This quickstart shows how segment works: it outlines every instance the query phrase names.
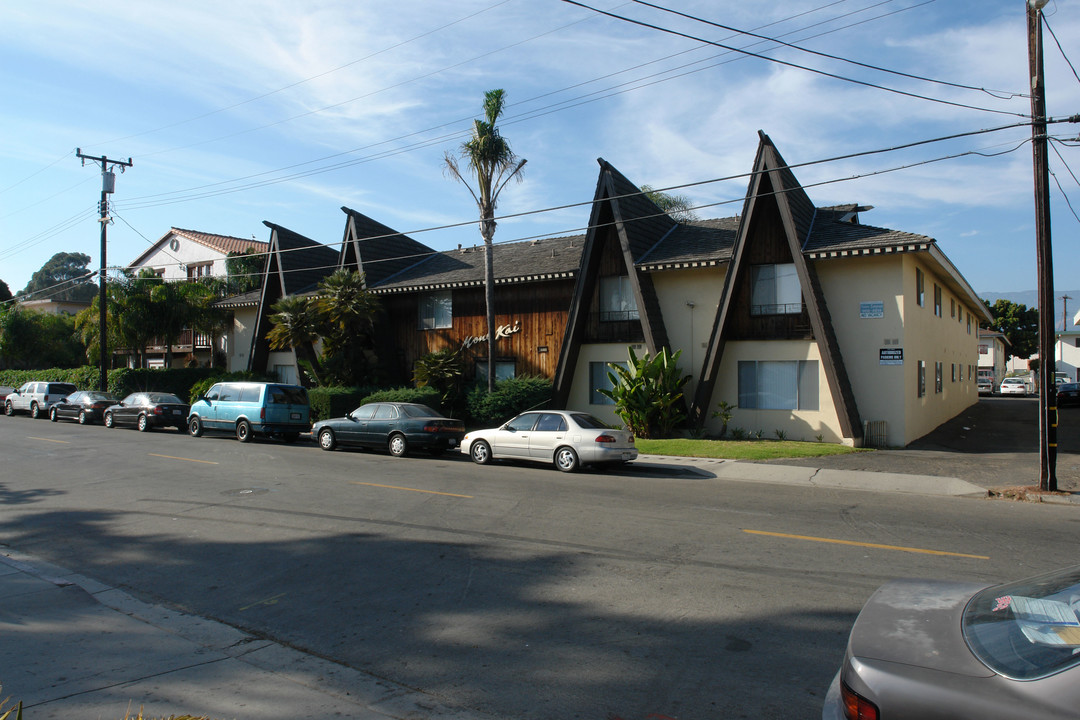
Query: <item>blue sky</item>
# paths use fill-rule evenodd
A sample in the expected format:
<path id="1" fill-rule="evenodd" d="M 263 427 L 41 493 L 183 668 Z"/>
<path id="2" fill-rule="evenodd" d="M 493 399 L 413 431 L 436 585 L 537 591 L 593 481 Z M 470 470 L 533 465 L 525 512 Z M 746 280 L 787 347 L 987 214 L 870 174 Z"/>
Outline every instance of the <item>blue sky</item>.
<path id="1" fill-rule="evenodd" d="M 329 245 L 341 242 L 347 205 L 440 250 L 479 243 L 475 205 L 466 190 L 443 173 L 443 157 L 465 138 L 486 89 L 505 88 L 509 102 L 500 128 L 527 165 L 523 182 L 506 188 L 497 211 L 506 216 L 590 201 L 602 156 L 637 183 L 661 188 L 701 182 L 675 191 L 701 205 L 701 218 L 736 215 L 746 188 L 746 174 L 763 129 L 792 165 L 1023 122 L 1030 110 L 1024 0 L 787 0 L 781 3 L 664 0 L 666 8 L 854 61 L 988 92 L 890 74 L 788 48 L 632 2 L 596 0 L 589 5 L 697 38 L 782 60 L 787 66 L 603 15 L 557 0 L 242 1 L 169 3 L 129 0 L 95 3 L 38 0 L 3 4 L 0 57 L 0 278 L 17 292 L 56 251 L 84 252 L 99 264 L 99 168 L 79 162 L 74 152 L 134 161 L 117 179 L 108 249 L 109 266 L 126 265 L 173 227 L 268 240 L 264 219 Z M 901 150 L 815 164 L 794 171 L 818 205 L 852 202 L 875 206 L 862 222 L 932 236 L 978 292 L 1025 291 L 1036 287 L 1030 128 L 1018 127 Z M 1051 152 L 1052 186 L 1055 288 L 1076 287 L 1079 222 L 1065 200 L 1080 212 L 1078 124 L 1055 124 Z M 581 231 L 589 215 L 584 205 L 501 220 L 495 242 Z M 1080 81 L 1046 33 L 1047 103 L 1051 118 L 1080 114 Z M 1044 12 L 1066 53 L 1080 47 L 1080 3 L 1052 0 Z"/>

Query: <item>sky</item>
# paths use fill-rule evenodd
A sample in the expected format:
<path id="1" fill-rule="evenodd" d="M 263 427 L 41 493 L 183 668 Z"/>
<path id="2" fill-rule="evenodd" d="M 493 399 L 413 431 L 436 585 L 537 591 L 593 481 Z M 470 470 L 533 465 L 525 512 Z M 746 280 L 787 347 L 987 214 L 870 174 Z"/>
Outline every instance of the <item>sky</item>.
<path id="1" fill-rule="evenodd" d="M 581 0 L 617 18 L 560 0 L 351 0 L 188 2 L 38 0 L 0 4 L 4 38 L 0 52 L 0 277 L 15 293 L 56 252 L 82 252 L 100 266 L 100 166 L 75 154 L 130 161 L 111 196 L 106 264 L 123 268 L 174 227 L 268 241 L 267 220 L 330 246 L 342 242 L 347 206 L 439 250 L 480 243 L 476 206 L 467 189 L 444 172 L 444 154 L 458 152 L 489 89 L 504 88 L 508 103 L 499 127 L 525 165 L 522 182 L 509 184 L 500 196 L 495 243 L 584 232 L 602 156 L 633 181 L 690 198 L 702 219 L 738 215 L 761 132 L 767 133 L 790 165 L 803 184 L 816 206 L 855 202 L 875 208 L 861 215 L 862 223 L 931 236 L 978 293 L 1023 292 L 1037 287 L 1030 109 L 1024 0 L 788 0 L 770 3 L 721 0 Z M 1076 287 L 1080 228 L 1080 124 L 1052 123 L 1050 157 L 1055 289 Z M 1053 120 L 1080 114 L 1080 18 L 1080 1 L 1051 0 L 1044 10 L 1052 34 L 1044 31 L 1047 110 Z"/>

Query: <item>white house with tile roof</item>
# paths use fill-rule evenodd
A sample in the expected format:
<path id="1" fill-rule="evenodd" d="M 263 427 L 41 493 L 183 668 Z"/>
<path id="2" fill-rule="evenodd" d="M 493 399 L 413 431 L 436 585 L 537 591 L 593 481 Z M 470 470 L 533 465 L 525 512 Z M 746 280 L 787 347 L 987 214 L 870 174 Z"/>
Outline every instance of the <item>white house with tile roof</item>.
<path id="1" fill-rule="evenodd" d="M 195 279 L 208 276 L 223 277 L 227 274 L 225 260 L 230 253 L 241 253 L 249 251 L 266 253 L 269 247 L 268 242 L 189 230 L 173 227 L 148 249 L 128 265 L 127 269 L 135 273 L 148 268 L 164 279 L 170 281 Z"/>

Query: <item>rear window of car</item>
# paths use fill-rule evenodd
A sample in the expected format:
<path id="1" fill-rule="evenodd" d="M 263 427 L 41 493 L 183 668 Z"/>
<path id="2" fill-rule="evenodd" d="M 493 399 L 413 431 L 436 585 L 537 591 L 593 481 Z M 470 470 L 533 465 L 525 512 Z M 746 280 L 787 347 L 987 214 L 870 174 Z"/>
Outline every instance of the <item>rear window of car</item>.
<path id="1" fill-rule="evenodd" d="M 962 626 L 964 638 L 975 655 L 992 670 L 1007 677 L 1022 680 L 1038 679 L 1080 664 L 1080 565 L 1024 581 L 992 587 L 977 593 L 965 608 Z"/>
<path id="2" fill-rule="evenodd" d="M 576 424 L 581 428 L 598 429 L 610 429 L 610 426 L 592 415 L 581 413 L 576 413 L 571 416 Z"/>
<path id="3" fill-rule="evenodd" d="M 149 403 L 161 404 L 168 403 L 184 404 L 183 403 L 178 396 L 169 394 L 151 394 L 149 397 Z"/>
<path id="4" fill-rule="evenodd" d="M 47 394 L 54 395 L 58 394 L 61 395 L 68 395 L 76 391 L 76 385 L 64 383 L 50 383 L 45 391 Z"/>
<path id="5" fill-rule="evenodd" d="M 442 415 L 428 406 L 419 404 L 415 405 L 404 405 L 400 406 L 403 413 L 407 416 L 416 418 L 433 417 L 442 417 Z"/>
<path id="6" fill-rule="evenodd" d="M 113 396 L 107 393 L 99 392 L 88 392 L 84 395 L 94 402 L 113 401 L 116 399 Z"/>
<path id="7" fill-rule="evenodd" d="M 303 388 L 292 386 L 274 386 L 270 388 L 270 400 L 271 404 L 283 404 L 300 405 L 307 404 L 308 400 L 306 392 Z"/>

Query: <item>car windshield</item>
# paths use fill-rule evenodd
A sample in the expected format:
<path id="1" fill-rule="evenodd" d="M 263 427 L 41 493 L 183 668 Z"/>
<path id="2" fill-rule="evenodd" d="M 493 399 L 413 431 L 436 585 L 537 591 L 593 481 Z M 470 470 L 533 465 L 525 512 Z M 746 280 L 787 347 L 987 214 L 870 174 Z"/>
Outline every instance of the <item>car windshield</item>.
<path id="1" fill-rule="evenodd" d="M 176 395 L 168 394 L 152 394 L 148 396 L 150 402 L 156 404 L 174 403 L 179 404 L 184 404 Z"/>
<path id="2" fill-rule="evenodd" d="M 976 594 L 965 608 L 962 626 L 964 637 L 972 651 L 982 662 L 997 673 L 1014 679 L 1027 680 L 1041 678 L 1080 664 L 1080 565 L 1027 580 L 989 588 Z"/>
<path id="3" fill-rule="evenodd" d="M 591 415 L 583 413 L 576 413 L 571 415 L 575 423 L 581 428 L 600 429 L 611 429 L 610 426 L 597 418 Z"/>
<path id="4" fill-rule="evenodd" d="M 425 405 L 402 405 L 400 408 L 406 416 L 419 418 L 432 417 L 443 417 L 440 413 Z"/>

